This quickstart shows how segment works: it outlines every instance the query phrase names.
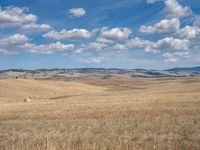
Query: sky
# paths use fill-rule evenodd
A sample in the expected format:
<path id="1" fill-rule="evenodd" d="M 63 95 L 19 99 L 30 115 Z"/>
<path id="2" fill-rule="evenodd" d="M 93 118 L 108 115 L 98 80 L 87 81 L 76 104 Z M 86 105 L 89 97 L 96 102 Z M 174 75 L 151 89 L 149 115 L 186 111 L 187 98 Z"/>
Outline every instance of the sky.
<path id="1" fill-rule="evenodd" d="M 90 0 L 33 0 L 0 0 L 0 70 L 11 69 L 70 68 L 118 68 L 133 69 L 137 68 L 150 69 L 164 69 L 176 67 L 191 67 L 200 65 L 200 0 L 102 0 L 98 1 Z"/>

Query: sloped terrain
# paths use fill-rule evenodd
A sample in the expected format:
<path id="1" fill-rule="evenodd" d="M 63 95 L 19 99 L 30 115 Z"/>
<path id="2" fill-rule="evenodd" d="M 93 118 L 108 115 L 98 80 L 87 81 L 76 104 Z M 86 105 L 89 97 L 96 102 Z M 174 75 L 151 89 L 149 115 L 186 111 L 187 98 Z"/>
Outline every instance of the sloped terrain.
<path id="1" fill-rule="evenodd" d="M 33 80 L 27 79 L 23 80 L 19 79 L 0 80 L 0 149 L 5 150 L 55 150 L 78 149 L 120 149 L 122 150 L 127 149 L 134 150 L 142 149 L 146 150 L 153 149 L 166 150 L 164 149 L 177 150 L 189 149 L 194 150 L 200 149 L 200 77 L 168 78 L 116 78 L 100 79 L 96 80 L 94 76 L 93 78 L 81 79 L 69 82 L 63 81 Z M 31 101 L 26 103 L 22 100 L 27 97 L 30 97 Z"/>

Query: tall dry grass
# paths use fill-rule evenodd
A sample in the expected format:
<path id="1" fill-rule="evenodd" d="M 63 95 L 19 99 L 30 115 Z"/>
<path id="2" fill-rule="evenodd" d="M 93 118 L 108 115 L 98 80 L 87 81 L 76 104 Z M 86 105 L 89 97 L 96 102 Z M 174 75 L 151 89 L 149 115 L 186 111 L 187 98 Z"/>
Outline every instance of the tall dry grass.
<path id="1" fill-rule="evenodd" d="M 191 77 L 189 78 L 153 79 L 144 79 L 140 78 L 128 79 L 119 79 L 117 84 L 116 79 L 108 79 L 96 82 L 91 80 L 82 82 L 91 84 L 89 85 L 81 83 L 67 82 L 23 80 L 0 80 L 0 150 L 69 150 L 79 149 L 98 150 L 100 149 L 105 150 L 136 150 L 140 149 L 149 150 L 153 149 L 164 150 L 196 150 L 200 149 L 200 77 Z M 33 99 L 28 103 L 23 102 L 23 97 L 30 95 Z"/>

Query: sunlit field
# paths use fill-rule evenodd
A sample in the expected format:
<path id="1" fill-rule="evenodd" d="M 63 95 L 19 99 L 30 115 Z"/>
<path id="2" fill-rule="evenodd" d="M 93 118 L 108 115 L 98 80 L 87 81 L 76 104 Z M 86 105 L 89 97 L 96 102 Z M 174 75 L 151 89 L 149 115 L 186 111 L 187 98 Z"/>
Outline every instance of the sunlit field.
<path id="1" fill-rule="evenodd" d="M 4 79 L 0 80 L 0 150 L 72 150 L 78 149 L 99 150 L 151 150 L 155 149 L 160 150 L 196 150 L 200 149 L 200 77 L 158 78 L 128 78 L 112 77 L 105 79 L 97 79 L 93 78 L 89 78 L 70 81 L 35 80 L 29 79 Z M 31 101 L 25 101 L 27 97 Z"/>

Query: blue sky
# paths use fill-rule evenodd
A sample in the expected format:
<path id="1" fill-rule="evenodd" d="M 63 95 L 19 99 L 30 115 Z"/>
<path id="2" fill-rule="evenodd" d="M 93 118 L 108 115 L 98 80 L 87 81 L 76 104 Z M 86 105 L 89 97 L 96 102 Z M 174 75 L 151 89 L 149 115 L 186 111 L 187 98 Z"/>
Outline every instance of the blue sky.
<path id="1" fill-rule="evenodd" d="M 103 0 L 99 1 L 89 0 L 33 0 L 7 0 L 5 1 L 0 1 L 0 69 L 22 68 L 25 69 L 50 68 L 83 68 L 90 67 L 121 68 L 130 68 L 161 69 L 184 66 L 196 66 L 200 65 L 200 1 L 196 0 L 115 0 Z"/>

